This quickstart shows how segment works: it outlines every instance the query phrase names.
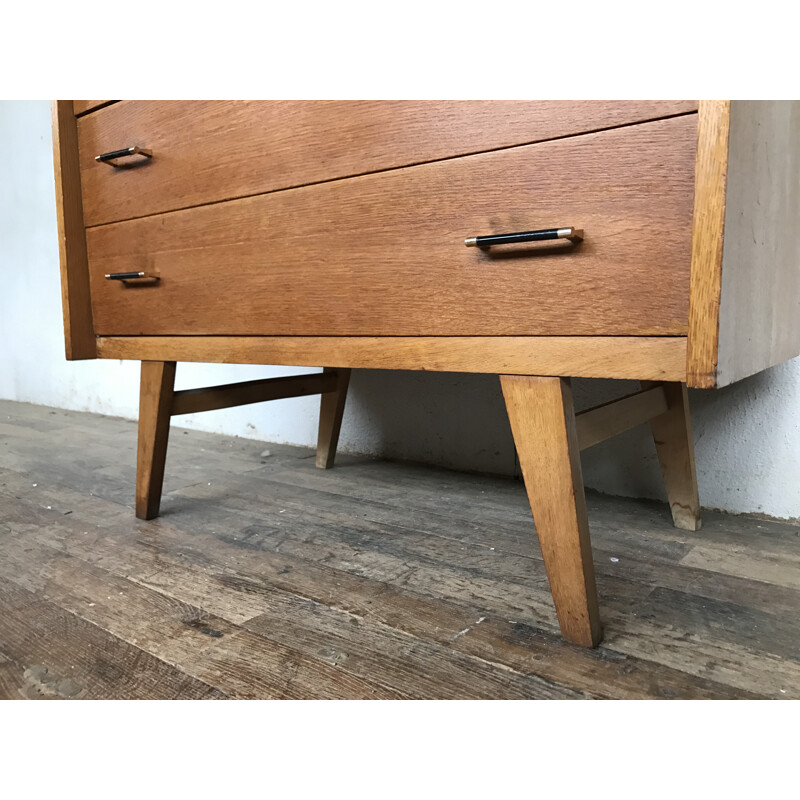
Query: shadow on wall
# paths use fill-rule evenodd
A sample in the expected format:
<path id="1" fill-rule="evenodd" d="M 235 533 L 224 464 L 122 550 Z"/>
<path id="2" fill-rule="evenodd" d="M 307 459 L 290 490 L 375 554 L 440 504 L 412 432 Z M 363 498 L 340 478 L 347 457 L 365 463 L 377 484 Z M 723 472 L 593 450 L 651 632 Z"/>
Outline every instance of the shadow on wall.
<path id="1" fill-rule="evenodd" d="M 701 501 L 703 505 L 738 512 L 759 512 L 783 518 L 800 518 L 800 374 L 800 357 L 719 390 L 690 392 Z"/>
<path id="2" fill-rule="evenodd" d="M 344 450 L 398 459 L 426 462 L 460 470 L 507 475 L 519 475 L 519 468 L 498 376 L 486 375 L 403 371 L 355 370 L 351 383 L 341 445 Z M 580 410 L 638 390 L 638 383 L 631 381 L 593 380 L 575 379 L 573 385 L 576 408 Z M 648 483 L 637 469 L 632 476 L 626 477 L 624 467 L 617 470 L 604 462 L 604 468 L 611 467 L 615 477 L 614 484 L 627 483 L 631 493 L 638 495 Z M 634 446 L 637 464 L 644 457 L 651 457 L 657 470 L 654 448 L 647 438 L 642 438 L 647 447 Z M 591 464 L 603 449 L 602 445 L 586 452 L 584 462 Z"/>
<path id="3" fill-rule="evenodd" d="M 486 375 L 358 370 L 353 375 L 341 442 L 342 450 L 436 464 L 453 469 L 508 475 L 520 474 L 498 377 Z M 786 518 L 800 516 L 800 361 L 796 359 L 720 390 L 690 390 L 690 400 L 702 505 L 737 512 L 759 511 Z M 583 479 L 588 487 L 610 494 L 666 500 L 660 470 L 648 426 L 643 426 L 582 452 Z M 578 411 L 638 390 L 638 382 L 628 381 L 574 379 L 572 387 Z"/>
<path id="4" fill-rule="evenodd" d="M 379 455 L 387 458 L 425 462 L 461 470 L 509 475 L 515 473 L 515 450 L 497 375 L 370 370 L 355 370 L 351 381 L 341 443 L 342 450 Z"/>

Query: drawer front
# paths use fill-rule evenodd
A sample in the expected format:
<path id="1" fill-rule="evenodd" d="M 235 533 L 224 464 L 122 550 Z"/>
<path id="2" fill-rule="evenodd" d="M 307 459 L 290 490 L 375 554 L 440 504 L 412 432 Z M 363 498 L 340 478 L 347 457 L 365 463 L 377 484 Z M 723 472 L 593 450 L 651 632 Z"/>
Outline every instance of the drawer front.
<path id="1" fill-rule="evenodd" d="M 102 335 L 682 335 L 687 329 L 696 119 L 695 114 L 609 131 L 449 160 L 91 228 L 87 235 L 95 331 Z M 583 244 L 553 247 L 527 246 L 486 250 L 464 247 L 464 238 L 478 235 L 568 226 L 586 229 Z M 157 285 L 127 286 L 103 278 L 105 273 L 143 271 L 161 276 Z"/>
<path id="2" fill-rule="evenodd" d="M 89 226 L 413 164 L 528 143 L 690 111 L 697 107 L 694 101 L 446 101 L 122 101 L 80 118 L 78 122 L 84 217 Z M 95 156 L 133 146 L 150 150 L 153 158 L 137 156 L 114 162 L 126 168 L 96 162 Z"/>
<path id="3" fill-rule="evenodd" d="M 115 101 L 107 100 L 73 100 L 73 106 L 74 114 L 77 116 L 88 113 Z"/>

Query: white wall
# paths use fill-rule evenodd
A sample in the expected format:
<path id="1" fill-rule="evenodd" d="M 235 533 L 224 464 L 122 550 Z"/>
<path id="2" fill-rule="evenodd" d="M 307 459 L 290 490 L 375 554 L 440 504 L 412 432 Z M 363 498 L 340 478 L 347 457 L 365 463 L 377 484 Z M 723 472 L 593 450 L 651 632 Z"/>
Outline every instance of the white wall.
<path id="1" fill-rule="evenodd" d="M 68 362 L 64 359 L 53 179 L 49 102 L 0 102 L 0 397 L 4 398 L 135 418 L 138 399 L 138 365 L 130 362 L 106 361 Z M 459 469 L 512 474 L 516 469 L 514 448 L 496 376 L 374 371 L 356 371 L 353 376 L 340 446 L 344 450 L 435 463 Z M 800 358 L 722 390 L 691 393 L 701 500 L 704 505 L 739 512 L 759 512 L 786 518 L 800 517 Z M 302 398 L 182 417 L 180 425 L 270 441 L 310 445 L 315 441 L 318 398 Z M 608 493 L 665 499 L 653 446 L 646 429 L 639 429 L 583 453 L 585 484 Z M 178 366 L 177 385 L 182 388 L 305 371 L 297 368 L 188 364 Z M 631 382 L 575 380 L 574 389 L 579 409 L 636 389 Z"/>

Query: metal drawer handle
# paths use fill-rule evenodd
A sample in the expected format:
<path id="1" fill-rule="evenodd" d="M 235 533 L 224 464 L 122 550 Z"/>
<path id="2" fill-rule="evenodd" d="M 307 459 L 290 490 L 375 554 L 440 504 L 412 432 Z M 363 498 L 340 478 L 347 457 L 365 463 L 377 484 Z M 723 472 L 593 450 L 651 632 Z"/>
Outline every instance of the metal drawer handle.
<path id="1" fill-rule="evenodd" d="M 120 166 L 113 160 L 136 155 L 141 155 L 148 159 L 152 159 L 152 151 L 142 148 L 138 146 L 134 146 L 102 154 L 95 157 L 96 162 L 105 163 L 115 167 Z"/>
<path id="2" fill-rule="evenodd" d="M 488 247 L 494 245 L 562 239 L 566 239 L 575 242 L 583 240 L 584 236 L 583 230 L 567 227 L 566 228 L 548 229 L 533 231 L 480 236 L 465 239 L 465 246 L 470 247 Z"/>
<path id="3" fill-rule="evenodd" d="M 154 282 L 161 280 L 159 276 L 150 274 L 143 272 L 122 272 L 120 273 L 115 273 L 105 274 L 105 278 L 109 280 L 115 280 L 124 282 L 129 281 Z"/>

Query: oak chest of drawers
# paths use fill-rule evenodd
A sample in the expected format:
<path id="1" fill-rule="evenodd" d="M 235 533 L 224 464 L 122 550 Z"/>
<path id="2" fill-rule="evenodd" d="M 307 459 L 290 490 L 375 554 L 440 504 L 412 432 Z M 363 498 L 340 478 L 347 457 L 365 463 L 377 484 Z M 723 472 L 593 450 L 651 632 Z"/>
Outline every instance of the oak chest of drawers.
<path id="1" fill-rule="evenodd" d="M 800 103 L 706 101 L 557 102 L 59 101 L 54 104 L 54 140 L 67 357 L 142 360 L 136 509 L 142 519 L 157 516 L 171 415 L 316 392 L 322 395 L 317 465 L 332 467 L 351 367 L 497 373 L 502 386 L 563 635 L 578 644 L 597 645 L 601 632 L 578 451 L 637 424 L 651 422 L 676 525 L 693 529 L 700 524 L 686 386 L 709 388 L 729 383 L 800 353 Z M 324 366 L 323 373 L 180 392 L 173 391 L 175 362 L 182 360 Z M 642 392 L 576 416 L 568 383 L 571 376 L 640 379 Z"/>

